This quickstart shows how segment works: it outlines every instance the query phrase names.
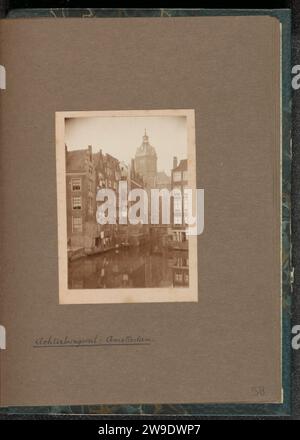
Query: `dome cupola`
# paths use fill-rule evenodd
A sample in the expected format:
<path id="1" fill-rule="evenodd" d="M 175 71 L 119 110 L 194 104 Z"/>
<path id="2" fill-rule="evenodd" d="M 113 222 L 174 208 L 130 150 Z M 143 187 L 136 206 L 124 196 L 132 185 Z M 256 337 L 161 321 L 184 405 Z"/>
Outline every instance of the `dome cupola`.
<path id="1" fill-rule="evenodd" d="M 149 140 L 149 136 L 147 135 L 146 128 L 143 137 L 143 141 L 142 143 L 137 149 L 135 157 L 137 157 L 152 156 L 157 157 L 156 152 L 154 147 L 150 145 Z"/>

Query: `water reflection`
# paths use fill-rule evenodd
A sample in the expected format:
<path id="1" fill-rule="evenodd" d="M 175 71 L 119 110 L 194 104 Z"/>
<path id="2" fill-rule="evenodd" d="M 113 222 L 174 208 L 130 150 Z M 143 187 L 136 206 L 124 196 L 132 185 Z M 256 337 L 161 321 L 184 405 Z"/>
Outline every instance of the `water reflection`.
<path id="1" fill-rule="evenodd" d="M 92 256 L 82 258 L 75 261 L 69 262 L 68 271 L 68 280 L 70 289 L 120 288 L 170 287 L 174 286 L 179 287 L 188 287 L 189 283 L 188 254 L 188 250 L 170 250 L 164 249 L 160 254 L 156 253 L 148 246 L 144 246 L 133 248 L 123 248 Z"/>

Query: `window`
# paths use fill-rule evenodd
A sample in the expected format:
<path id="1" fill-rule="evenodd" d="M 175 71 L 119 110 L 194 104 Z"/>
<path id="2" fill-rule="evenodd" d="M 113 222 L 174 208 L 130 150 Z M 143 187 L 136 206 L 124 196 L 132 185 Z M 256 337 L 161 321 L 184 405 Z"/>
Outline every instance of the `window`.
<path id="1" fill-rule="evenodd" d="M 176 188 L 173 189 L 173 200 L 174 200 L 173 204 L 174 224 L 182 224 L 182 196 L 181 189 L 176 187 Z"/>
<path id="2" fill-rule="evenodd" d="M 84 285 L 83 284 L 83 280 L 72 280 L 72 288 L 75 289 L 83 289 Z"/>
<path id="3" fill-rule="evenodd" d="M 182 266 L 182 257 L 181 259 L 180 257 L 176 259 L 176 264 L 175 265 L 179 267 Z"/>
<path id="4" fill-rule="evenodd" d="M 71 181 L 72 192 L 73 191 L 81 191 L 81 178 L 73 178 Z"/>
<path id="5" fill-rule="evenodd" d="M 127 222 L 127 208 L 123 206 L 122 205 L 120 212 L 121 218 L 122 216 L 123 221 L 126 220 Z"/>
<path id="6" fill-rule="evenodd" d="M 182 282 L 182 278 L 183 278 L 181 273 L 176 272 L 175 275 L 175 281 L 180 282 Z"/>
<path id="7" fill-rule="evenodd" d="M 183 171 L 183 180 L 186 181 L 188 180 L 188 171 Z"/>
<path id="8" fill-rule="evenodd" d="M 72 206 L 73 210 L 81 210 L 82 206 L 81 197 L 73 197 L 72 200 Z"/>
<path id="9" fill-rule="evenodd" d="M 180 232 L 175 232 L 173 235 L 173 241 L 178 242 L 180 241 Z"/>
<path id="10" fill-rule="evenodd" d="M 181 181 L 181 172 L 173 172 L 173 181 L 177 182 L 180 181 Z"/>
<path id="11" fill-rule="evenodd" d="M 72 231 L 75 232 L 82 232 L 82 217 L 72 217 Z"/>
<path id="12" fill-rule="evenodd" d="M 181 213 L 182 207 L 182 201 L 181 196 L 177 197 L 178 196 L 174 197 L 174 210 L 176 211 L 180 211 Z"/>

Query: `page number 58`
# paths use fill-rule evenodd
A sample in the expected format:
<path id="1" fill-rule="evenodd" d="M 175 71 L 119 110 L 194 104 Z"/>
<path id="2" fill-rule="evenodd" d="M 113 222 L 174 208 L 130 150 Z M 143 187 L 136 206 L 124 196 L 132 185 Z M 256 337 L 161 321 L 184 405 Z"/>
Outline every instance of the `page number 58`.
<path id="1" fill-rule="evenodd" d="M 296 350 L 300 349 L 300 325 L 294 325 L 292 329 L 292 333 L 294 336 L 292 338 L 292 347 L 295 351 Z"/>

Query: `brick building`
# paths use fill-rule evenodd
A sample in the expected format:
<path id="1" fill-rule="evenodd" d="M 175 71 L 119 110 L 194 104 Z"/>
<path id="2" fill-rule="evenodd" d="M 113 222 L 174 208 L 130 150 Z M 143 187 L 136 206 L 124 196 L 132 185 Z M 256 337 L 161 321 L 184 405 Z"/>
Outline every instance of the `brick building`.
<path id="1" fill-rule="evenodd" d="M 154 188 L 154 184 L 157 173 L 157 156 L 155 148 L 151 145 L 149 141 L 149 137 L 145 129 L 144 135 L 142 139 L 142 144 L 137 148 L 134 161 L 135 165 L 135 169 L 138 174 L 143 177 L 144 182 L 150 189 L 150 187 Z"/>
<path id="2" fill-rule="evenodd" d="M 120 163 L 116 158 L 108 154 L 103 154 L 101 150 L 93 155 L 94 159 L 96 178 L 96 192 L 102 188 L 110 189 L 114 191 L 118 207 L 118 186 L 121 176 Z M 119 245 L 118 228 L 118 222 L 116 218 L 116 224 L 108 224 L 101 225 L 97 223 L 97 235 L 95 241 L 94 253 L 104 251 L 106 251 Z"/>
<path id="3" fill-rule="evenodd" d="M 92 147 L 90 145 L 87 149 L 70 151 L 65 150 L 66 158 L 66 194 L 67 216 L 67 224 L 68 252 L 72 255 L 82 251 L 86 253 L 92 250 L 94 246 L 95 238 L 97 234 L 97 228 L 95 223 L 96 201 L 96 187 L 95 170 L 92 151 Z"/>

